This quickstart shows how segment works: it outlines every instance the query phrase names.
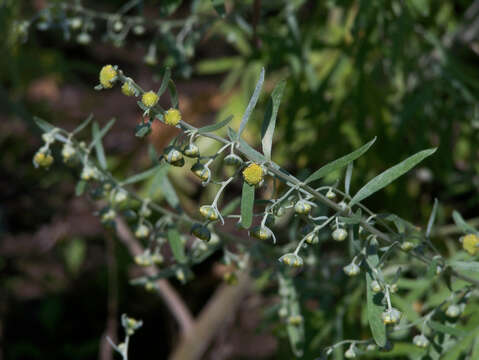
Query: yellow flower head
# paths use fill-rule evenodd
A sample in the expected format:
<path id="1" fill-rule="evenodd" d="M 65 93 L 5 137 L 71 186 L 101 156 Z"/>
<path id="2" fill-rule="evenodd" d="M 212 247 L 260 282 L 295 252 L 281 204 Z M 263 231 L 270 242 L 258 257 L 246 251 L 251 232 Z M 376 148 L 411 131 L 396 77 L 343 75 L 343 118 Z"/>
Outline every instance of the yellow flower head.
<path id="1" fill-rule="evenodd" d="M 150 91 L 143 94 L 142 98 L 142 102 L 145 106 L 150 107 L 152 107 L 156 105 L 159 99 L 158 95 L 154 92 L 152 91 Z"/>
<path id="2" fill-rule="evenodd" d="M 258 185 L 263 179 L 263 171 L 262 167 L 258 164 L 254 163 L 252 163 L 244 170 L 243 171 L 243 176 L 245 181 L 250 185 Z"/>
<path id="3" fill-rule="evenodd" d="M 170 108 L 170 109 L 166 111 L 164 115 L 165 123 L 168 125 L 176 126 L 181 120 L 181 114 L 179 110 L 172 108 Z"/>
<path id="4" fill-rule="evenodd" d="M 99 77 L 100 81 L 100 84 L 105 88 L 112 88 L 117 76 L 117 72 L 113 67 L 112 65 L 106 65 L 101 69 Z"/>
<path id="5" fill-rule="evenodd" d="M 125 82 L 122 86 L 121 89 L 123 94 L 127 96 L 131 96 L 135 95 L 135 89 L 131 86 L 129 82 Z"/>
<path id="6" fill-rule="evenodd" d="M 477 235 L 473 234 L 469 234 L 465 236 L 464 236 L 462 240 L 462 244 L 464 249 L 471 255 L 476 255 L 479 251 L 479 238 Z"/>

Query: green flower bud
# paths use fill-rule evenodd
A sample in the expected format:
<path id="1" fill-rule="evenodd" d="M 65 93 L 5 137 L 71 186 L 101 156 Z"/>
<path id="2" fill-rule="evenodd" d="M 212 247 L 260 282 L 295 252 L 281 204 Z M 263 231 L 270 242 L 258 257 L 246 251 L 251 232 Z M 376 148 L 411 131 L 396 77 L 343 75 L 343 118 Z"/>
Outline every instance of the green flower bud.
<path id="1" fill-rule="evenodd" d="M 355 349 L 353 345 L 349 347 L 344 354 L 345 358 L 349 359 L 356 358 L 357 355 Z"/>
<path id="2" fill-rule="evenodd" d="M 88 45 L 91 41 L 91 37 L 87 32 L 83 32 L 79 34 L 76 39 L 77 43 L 81 44 L 82 45 Z"/>
<path id="3" fill-rule="evenodd" d="M 250 231 L 250 236 L 252 236 L 260 240 L 267 240 L 271 238 L 271 230 L 265 226 L 254 226 Z"/>
<path id="4" fill-rule="evenodd" d="M 64 162 L 68 162 L 76 153 L 76 152 L 75 148 L 70 144 L 72 143 L 65 143 L 61 151 L 63 159 Z"/>
<path id="5" fill-rule="evenodd" d="M 198 158 L 200 155 L 199 147 L 195 144 L 193 143 L 189 143 L 185 148 L 183 151 L 184 155 L 191 158 Z"/>
<path id="6" fill-rule="evenodd" d="M 233 166 L 238 167 L 242 165 L 243 163 L 243 162 L 242 158 L 235 154 L 232 153 L 224 157 L 224 163 L 229 166 Z"/>
<path id="7" fill-rule="evenodd" d="M 144 34 L 146 30 L 144 26 L 141 24 L 137 24 L 133 26 L 132 30 L 135 35 L 140 36 Z"/>
<path id="8" fill-rule="evenodd" d="M 174 166 L 181 167 L 183 166 L 185 161 L 181 152 L 173 147 L 170 147 L 166 149 L 166 151 L 165 158 L 168 163 Z"/>
<path id="9" fill-rule="evenodd" d="M 83 169 L 82 168 L 81 179 L 87 181 L 94 180 L 98 179 L 98 171 L 96 168 L 89 165 L 85 165 Z"/>
<path id="10" fill-rule="evenodd" d="M 337 197 L 336 196 L 336 195 L 330 188 L 326 194 L 326 197 L 331 200 L 332 200 Z"/>
<path id="11" fill-rule="evenodd" d="M 78 17 L 74 17 L 69 20 L 69 27 L 70 25 L 71 29 L 76 30 L 80 29 L 83 23 L 83 22 L 82 18 Z"/>
<path id="12" fill-rule="evenodd" d="M 396 293 L 398 290 L 398 286 L 395 282 L 394 284 L 389 285 L 389 289 L 391 293 Z"/>
<path id="13" fill-rule="evenodd" d="M 306 215 L 310 213 L 311 211 L 311 205 L 307 202 L 303 200 L 299 200 L 295 205 L 294 208 L 295 212 L 300 215 Z"/>
<path id="14" fill-rule="evenodd" d="M 191 233 L 196 237 L 201 240 L 205 241 L 209 241 L 211 237 L 211 233 L 207 227 L 203 225 L 199 224 L 194 224 L 191 229 Z"/>
<path id="15" fill-rule="evenodd" d="M 416 335 L 413 339 L 413 344 L 417 346 L 417 347 L 424 348 L 428 347 L 429 343 L 429 340 L 422 334 L 420 335 Z"/>
<path id="16" fill-rule="evenodd" d="M 461 312 L 461 311 L 460 307 L 454 304 L 450 305 L 449 305 L 446 311 L 446 316 L 450 317 L 451 318 L 456 318 L 460 316 Z"/>
<path id="17" fill-rule="evenodd" d="M 126 190 L 122 189 L 118 189 L 118 190 L 115 194 L 114 199 L 113 199 L 115 204 L 121 204 L 127 200 L 128 198 L 128 193 Z"/>
<path id="18" fill-rule="evenodd" d="M 379 293 L 382 289 L 382 288 L 378 281 L 374 280 L 373 280 L 370 285 L 371 286 L 371 290 L 375 293 Z"/>
<path id="19" fill-rule="evenodd" d="M 194 174 L 198 177 L 204 182 L 206 182 L 210 179 L 211 175 L 211 172 L 209 168 L 200 163 L 195 163 L 191 169 Z"/>
<path id="20" fill-rule="evenodd" d="M 350 263 L 350 264 L 344 267 L 343 270 L 348 276 L 355 276 L 359 274 L 360 270 L 359 266 L 354 263 Z"/>
<path id="21" fill-rule="evenodd" d="M 101 221 L 104 223 L 106 223 L 114 220 L 116 216 L 116 213 L 114 209 L 109 208 L 104 212 L 102 213 L 101 217 Z"/>
<path id="22" fill-rule="evenodd" d="M 287 322 L 288 320 L 288 324 L 296 326 L 302 325 L 301 324 L 303 321 L 303 317 L 300 315 L 293 315 L 289 317 L 288 316 Z"/>
<path id="23" fill-rule="evenodd" d="M 403 241 L 405 242 L 401 243 L 401 246 L 400 246 L 402 250 L 407 252 L 408 251 L 412 250 L 414 247 L 414 243 L 413 243 L 409 241 Z"/>
<path id="24" fill-rule="evenodd" d="M 299 256 L 293 253 L 289 253 L 280 257 L 279 260 L 282 263 L 288 266 L 295 267 L 299 267 L 303 266 L 303 259 Z"/>
<path id="25" fill-rule="evenodd" d="M 278 314 L 280 318 L 285 318 L 288 314 L 288 309 L 286 307 L 283 306 L 279 309 Z"/>
<path id="26" fill-rule="evenodd" d="M 384 324 L 388 325 L 389 324 L 395 324 L 399 322 L 401 315 L 400 311 L 394 308 L 393 308 L 385 310 L 382 314 L 382 319 L 384 323 Z"/>
<path id="27" fill-rule="evenodd" d="M 305 242 L 309 244 L 315 244 L 319 243 L 319 239 L 316 232 L 312 232 L 308 234 L 307 234 L 305 238 Z"/>
<path id="28" fill-rule="evenodd" d="M 140 239 L 142 239 L 148 237 L 150 233 L 150 231 L 149 227 L 144 224 L 139 224 L 136 229 L 135 232 L 135 236 Z"/>
<path id="29" fill-rule="evenodd" d="M 346 230 L 342 228 L 338 228 L 333 231 L 332 236 L 334 240 L 339 242 L 344 241 L 347 237 L 348 234 Z"/>
<path id="30" fill-rule="evenodd" d="M 204 205 L 200 207 L 199 211 L 202 217 L 210 221 L 214 221 L 218 220 L 219 216 L 219 214 L 216 208 L 212 206 L 208 205 Z"/>

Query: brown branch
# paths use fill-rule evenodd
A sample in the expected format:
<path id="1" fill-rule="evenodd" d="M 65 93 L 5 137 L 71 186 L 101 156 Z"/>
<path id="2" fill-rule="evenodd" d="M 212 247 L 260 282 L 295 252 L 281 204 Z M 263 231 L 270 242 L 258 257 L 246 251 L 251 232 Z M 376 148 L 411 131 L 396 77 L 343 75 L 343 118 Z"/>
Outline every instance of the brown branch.
<path id="1" fill-rule="evenodd" d="M 105 237 L 106 241 L 106 253 L 108 272 L 108 293 L 107 314 L 107 318 L 105 330 L 101 340 L 99 354 L 99 360 L 113 360 L 113 349 L 107 340 L 107 336 L 116 344 L 118 321 L 117 322 L 118 306 L 118 288 L 117 267 L 117 263 L 115 253 L 115 242 L 111 234 L 107 232 Z"/>
<path id="2" fill-rule="evenodd" d="M 183 336 L 180 342 L 169 359 L 172 360 L 196 360 L 201 358 L 224 323 L 227 318 L 234 315 L 238 306 L 250 287 L 250 279 L 246 269 L 239 277 L 238 284 L 234 286 L 222 285 L 215 293 L 201 312 L 197 319 L 192 330 L 188 336 Z"/>
<path id="3" fill-rule="evenodd" d="M 156 281 L 158 292 L 164 301 L 166 305 L 180 326 L 182 336 L 186 336 L 191 333 L 194 325 L 194 319 L 184 302 L 179 295 L 166 279 L 160 279 Z M 117 233 L 119 238 L 127 247 L 132 256 L 143 255 L 144 249 L 140 243 L 133 235 L 126 224 L 121 218 L 117 218 L 116 225 Z M 147 276 L 153 276 L 158 273 L 159 269 L 155 266 L 148 267 L 144 267 L 143 270 Z"/>

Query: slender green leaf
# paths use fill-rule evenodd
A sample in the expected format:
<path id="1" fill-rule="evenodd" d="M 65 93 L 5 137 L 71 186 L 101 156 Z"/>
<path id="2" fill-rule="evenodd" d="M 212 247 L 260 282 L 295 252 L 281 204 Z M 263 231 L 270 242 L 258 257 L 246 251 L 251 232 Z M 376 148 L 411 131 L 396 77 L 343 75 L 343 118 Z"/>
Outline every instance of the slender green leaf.
<path id="1" fill-rule="evenodd" d="M 159 157 L 154 146 L 150 143 L 148 146 L 148 152 L 151 162 L 156 165 L 157 164 L 159 164 Z"/>
<path id="2" fill-rule="evenodd" d="M 437 213 L 438 204 L 438 200 L 436 199 L 435 199 L 432 211 L 429 218 L 426 233 L 426 237 L 429 238 Z"/>
<path id="3" fill-rule="evenodd" d="M 34 119 L 35 123 L 45 132 L 49 132 L 54 129 L 55 129 L 55 126 L 54 126 L 48 122 L 40 118 L 35 116 Z"/>
<path id="4" fill-rule="evenodd" d="M 149 197 L 153 199 L 157 196 L 157 192 L 161 187 L 163 182 L 163 178 L 167 175 L 169 167 L 169 164 L 163 163 L 157 168 L 157 169 L 155 174 L 152 180 L 151 185 L 149 191 Z"/>
<path id="5" fill-rule="evenodd" d="M 174 227 L 169 227 L 167 231 L 167 236 L 173 255 L 175 259 L 178 263 L 182 264 L 186 263 L 187 259 L 185 255 L 183 242 L 181 241 L 179 230 Z"/>
<path id="6" fill-rule="evenodd" d="M 264 68 L 262 68 L 259 79 L 256 85 L 255 89 L 246 109 L 240 124 L 240 127 L 237 135 L 237 139 L 239 139 L 243 131 L 258 100 L 264 80 L 265 75 L 265 71 Z"/>
<path id="7" fill-rule="evenodd" d="M 135 136 L 141 138 L 142 138 L 148 135 L 151 131 L 151 123 L 149 122 L 144 122 L 137 124 L 135 128 Z"/>
<path id="8" fill-rule="evenodd" d="M 460 271 L 464 271 L 479 272 L 479 262 L 475 261 L 451 261 L 450 260 L 449 265 L 455 269 Z"/>
<path id="9" fill-rule="evenodd" d="M 358 149 L 338 159 L 333 161 L 330 163 L 325 165 L 316 171 L 308 177 L 305 181 L 305 183 L 309 183 L 320 179 L 330 173 L 343 167 L 347 165 L 358 158 L 362 155 L 373 145 L 376 140 L 376 137 L 369 142 Z"/>
<path id="10" fill-rule="evenodd" d="M 346 172 L 345 181 L 345 192 L 348 196 L 350 192 L 350 185 L 352 176 L 353 166 L 353 162 L 352 162 L 348 164 Z"/>
<path id="11" fill-rule="evenodd" d="M 74 129 L 73 134 L 76 134 L 82 131 L 93 119 L 93 114 L 89 114 L 89 115 L 78 127 Z"/>
<path id="12" fill-rule="evenodd" d="M 460 213 L 454 210 L 453 213 L 453 217 L 454 221 L 459 228 L 465 233 L 468 234 L 468 233 L 479 234 L 479 233 L 475 228 L 468 224 L 467 223 L 463 218 Z"/>
<path id="13" fill-rule="evenodd" d="M 239 142 L 239 148 L 248 158 L 248 159 L 257 163 L 261 163 L 266 161 L 266 159 L 263 154 L 262 154 L 254 149 L 242 139 L 240 137 Z M 228 136 L 229 136 L 231 140 L 233 140 L 237 139 L 237 134 L 234 130 L 229 127 L 228 128 Z"/>
<path id="14" fill-rule="evenodd" d="M 170 68 L 166 68 L 163 77 L 162 82 L 158 91 L 157 92 L 157 96 L 160 98 L 163 94 L 167 88 L 170 80 L 171 78 L 171 72 Z"/>
<path id="15" fill-rule="evenodd" d="M 84 193 L 87 183 L 87 182 L 83 180 L 79 180 L 75 188 L 75 192 L 76 196 L 80 196 Z"/>
<path id="16" fill-rule="evenodd" d="M 271 159 L 271 154 L 272 144 L 276 121 L 278 111 L 281 100 L 286 83 L 285 79 L 277 84 L 273 91 L 265 113 L 263 122 L 262 127 L 262 146 L 265 157 L 269 160 Z"/>
<path id="17" fill-rule="evenodd" d="M 170 79 L 168 83 L 168 87 L 170 94 L 171 103 L 173 108 L 178 108 L 178 96 L 177 92 L 176 87 L 173 81 Z"/>
<path id="18" fill-rule="evenodd" d="M 435 321 L 428 321 L 427 324 L 431 329 L 439 332 L 451 335 L 455 337 L 460 338 L 466 335 L 467 334 L 465 331 L 449 326 L 440 323 Z"/>
<path id="19" fill-rule="evenodd" d="M 367 316 L 373 337 L 378 346 L 383 347 L 386 343 L 387 339 L 386 334 L 386 328 L 381 316 L 385 309 L 385 306 L 382 301 L 384 296 L 382 292 L 374 293 L 371 288 L 371 283 L 374 279 L 373 274 L 373 270 L 379 263 L 379 257 L 377 251 L 377 244 L 369 244 L 367 251 L 367 263 L 369 267 L 366 273 L 367 309 Z"/>
<path id="20" fill-rule="evenodd" d="M 215 131 L 227 125 L 233 120 L 234 116 L 232 114 L 222 121 L 215 124 L 209 125 L 198 129 L 198 133 L 206 133 Z"/>
<path id="21" fill-rule="evenodd" d="M 359 190 L 350 202 L 350 206 L 356 204 L 388 185 L 402 175 L 407 172 L 420 162 L 435 152 L 436 148 L 421 151 L 399 163 L 375 177 Z"/>
<path id="22" fill-rule="evenodd" d="M 453 346 L 447 350 L 447 351 L 441 359 L 442 360 L 456 360 L 461 358 L 461 354 L 468 352 L 470 347 L 475 339 L 479 336 L 479 327 L 475 327 L 477 328 L 470 330 L 467 335 L 460 340 Z"/>
<path id="23" fill-rule="evenodd" d="M 122 185 L 126 185 L 131 184 L 142 181 L 149 178 L 155 174 L 162 166 L 163 164 L 162 165 L 158 165 L 138 174 L 136 174 L 128 178 L 122 182 Z"/>
<path id="24" fill-rule="evenodd" d="M 93 139 L 89 146 L 90 149 L 97 145 L 96 144 L 96 143 L 102 140 L 102 139 L 111 128 L 114 124 L 116 120 L 117 119 L 113 118 L 96 134 Z"/>
<path id="25" fill-rule="evenodd" d="M 107 164 L 104 150 L 101 139 L 99 139 L 95 144 L 95 149 L 97 157 L 97 159 L 102 169 L 107 169 Z M 100 132 L 100 130 L 99 126 L 97 122 L 92 123 L 92 135 L 94 139 L 98 137 Z"/>
<path id="26" fill-rule="evenodd" d="M 245 182 L 244 181 L 242 190 L 241 209 L 241 226 L 247 229 L 251 227 L 253 216 L 253 212 L 255 192 L 255 187 Z"/>
<path id="27" fill-rule="evenodd" d="M 179 199 L 173 186 L 167 176 L 163 176 L 161 183 L 161 188 L 164 195 L 168 204 L 174 208 L 177 208 L 179 205 Z"/>

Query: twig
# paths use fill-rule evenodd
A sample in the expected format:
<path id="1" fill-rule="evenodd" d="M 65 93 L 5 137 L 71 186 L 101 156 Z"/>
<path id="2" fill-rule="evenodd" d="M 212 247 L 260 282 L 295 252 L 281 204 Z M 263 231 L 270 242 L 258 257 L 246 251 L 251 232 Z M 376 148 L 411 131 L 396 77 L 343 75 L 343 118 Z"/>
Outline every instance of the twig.
<path id="1" fill-rule="evenodd" d="M 203 309 L 197 319 L 192 330 L 188 336 L 183 336 L 179 344 L 169 359 L 172 360 L 196 360 L 201 358 L 224 323 L 225 318 L 233 315 L 250 286 L 250 280 L 247 269 L 240 274 L 238 284 L 234 286 L 223 285 L 217 290 L 208 303 Z"/>
<path id="2" fill-rule="evenodd" d="M 158 279 L 156 283 L 159 295 L 160 295 L 180 326 L 180 329 L 183 336 L 186 336 L 191 333 L 194 325 L 194 319 L 184 302 L 179 295 L 166 279 Z M 116 218 L 116 226 L 118 237 L 127 247 L 132 256 L 140 255 L 144 253 L 144 249 L 138 240 L 133 235 L 126 224 L 121 218 Z M 143 270 L 147 276 L 153 276 L 158 273 L 159 269 L 155 266 L 151 266 L 147 267 L 144 267 Z"/>
<path id="3" fill-rule="evenodd" d="M 113 349 L 107 341 L 108 336 L 115 344 L 117 341 L 117 330 L 118 322 L 117 324 L 118 302 L 118 288 L 117 267 L 115 242 L 111 234 L 107 232 L 105 237 L 106 247 L 106 253 L 108 272 L 108 293 L 107 316 L 106 328 L 101 341 L 99 353 L 99 360 L 113 360 Z"/>

